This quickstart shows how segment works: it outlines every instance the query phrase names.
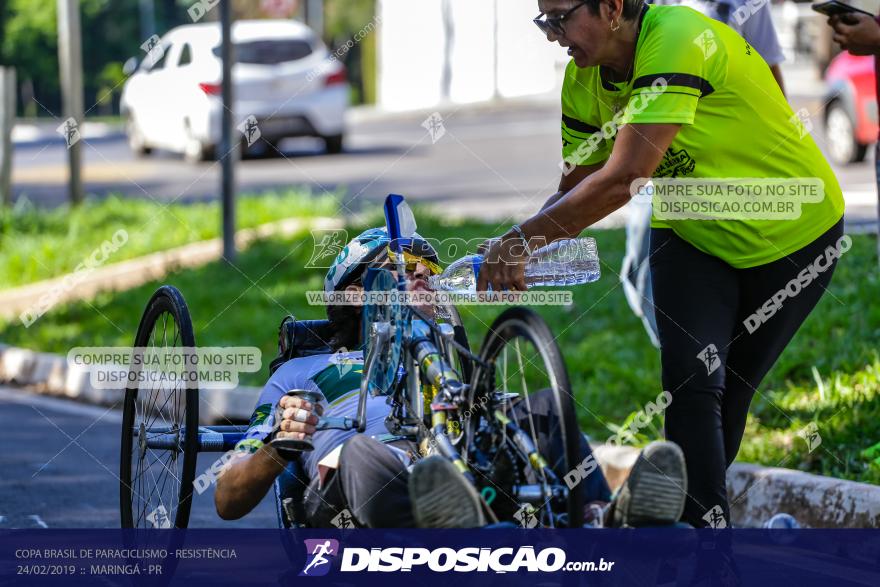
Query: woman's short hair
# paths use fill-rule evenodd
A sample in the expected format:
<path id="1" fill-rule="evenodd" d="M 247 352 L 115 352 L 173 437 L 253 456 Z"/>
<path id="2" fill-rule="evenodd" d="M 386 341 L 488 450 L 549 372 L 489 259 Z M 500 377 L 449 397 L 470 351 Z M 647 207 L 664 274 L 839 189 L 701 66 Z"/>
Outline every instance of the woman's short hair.
<path id="1" fill-rule="evenodd" d="M 622 12 L 622 17 L 626 20 L 634 20 L 638 18 L 645 4 L 645 0 L 622 0 L 623 7 Z M 595 15 L 599 15 L 599 6 L 602 0 L 585 0 L 590 11 Z"/>

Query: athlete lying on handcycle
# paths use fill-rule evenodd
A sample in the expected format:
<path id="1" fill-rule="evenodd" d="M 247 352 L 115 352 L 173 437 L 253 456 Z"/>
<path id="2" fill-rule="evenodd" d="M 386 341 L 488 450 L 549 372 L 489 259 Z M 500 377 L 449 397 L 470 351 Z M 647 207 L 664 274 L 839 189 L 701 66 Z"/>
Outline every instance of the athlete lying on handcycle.
<path id="1" fill-rule="evenodd" d="M 404 437 L 389 435 L 384 423 L 390 409 L 384 396 L 368 397 L 364 433 L 353 430 L 324 430 L 313 436 L 319 415 L 356 418 L 364 359 L 360 307 L 348 305 L 329 305 L 327 312 L 334 333 L 331 342 L 333 353 L 292 359 L 284 363 L 269 379 L 260 396 L 247 433 L 218 480 L 215 496 L 217 512 L 223 519 L 237 519 L 247 514 L 261 501 L 288 463 L 270 443 L 273 438 L 310 439 L 314 449 L 299 454 L 310 481 L 303 500 L 308 525 L 327 528 L 342 514 L 361 527 L 428 527 L 445 528 L 485 526 L 497 521 L 491 509 L 465 476 L 446 458 L 436 454 L 422 459 L 416 444 Z M 686 480 L 682 452 L 672 443 L 654 442 L 643 450 L 629 477 L 612 499 L 607 483 L 584 436 L 579 434 L 579 448 L 582 480 L 570 490 L 583 492 L 586 522 L 596 526 L 629 526 L 673 524 L 679 520 L 684 503 Z M 395 273 L 386 228 L 369 229 L 350 242 L 329 269 L 324 284 L 325 292 L 362 292 L 362 278 L 369 267 L 383 267 Z M 427 277 L 440 272 L 436 251 L 417 233 L 404 252 L 408 291 L 428 290 Z M 524 402 L 514 404 L 511 418 L 555 419 L 549 393 L 541 390 L 529 397 L 528 414 L 521 407 Z M 301 397 L 286 395 L 289 390 L 319 391 L 326 400 L 315 404 Z M 550 438 L 539 438 L 539 443 L 551 453 L 562 443 Z M 433 308 L 421 308 L 422 312 L 433 317 Z M 280 411 L 280 425 L 276 425 L 276 414 Z M 549 424 L 543 431 L 556 429 Z M 567 472 L 556 471 L 560 478 Z"/>

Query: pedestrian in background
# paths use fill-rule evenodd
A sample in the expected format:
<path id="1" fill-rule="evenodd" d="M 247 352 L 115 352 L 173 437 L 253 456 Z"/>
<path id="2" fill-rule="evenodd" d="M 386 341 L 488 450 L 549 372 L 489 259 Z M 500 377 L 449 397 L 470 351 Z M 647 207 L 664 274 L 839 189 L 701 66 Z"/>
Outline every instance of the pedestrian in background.
<path id="1" fill-rule="evenodd" d="M 851 54 L 863 56 L 875 55 L 875 81 L 878 85 L 877 90 L 878 110 L 880 110 L 880 81 L 880 69 L 878 65 L 880 53 L 880 16 L 874 17 L 867 14 L 853 13 L 843 16 L 833 16 L 827 21 L 834 31 L 832 39 Z M 880 139 L 875 145 L 875 176 L 878 188 L 878 261 L 880 261 Z"/>

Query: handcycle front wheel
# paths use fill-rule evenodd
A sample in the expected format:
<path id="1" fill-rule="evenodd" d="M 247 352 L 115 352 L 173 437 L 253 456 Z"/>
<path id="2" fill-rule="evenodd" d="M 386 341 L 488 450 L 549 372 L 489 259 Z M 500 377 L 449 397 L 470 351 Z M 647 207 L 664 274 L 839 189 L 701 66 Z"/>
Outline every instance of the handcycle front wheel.
<path id="1" fill-rule="evenodd" d="M 198 384 L 193 376 L 195 343 L 191 318 L 183 296 L 176 288 L 167 285 L 158 289 L 148 302 L 137 331 L 124 401 L 120 467 L 120 503 L 122 528 L 186 528 L 189 521 L 198 451 Z M 144 366 L 154 356 L 180 356 L 187 377 L 162 378 L 153 365 Z"/>
<path id="2" fill-rule="evenodd" d="M 504 311 L 491 325 L 480 352 L 481 362 L 475 366 L 467 404 L 472 412 L 464 422 L 466 440 L 463 452 L 479 487 L 495 496 L 491 506 L 500 519 L 512 519 L 527 528 L 536 525 L 582 527 L 584 506 L 582 488 L 566 486 L 565 478 L 581 461 L 581 433 L 578 427 L 574 400 L 565 364 L 557 343 L 544 319 L 529 308 L 515 307 Z M 523 449 L 530 444 L 536 450 L 530 455 Z M 527 516 L 522 513 L 527 504 L 531 505 Z"/>

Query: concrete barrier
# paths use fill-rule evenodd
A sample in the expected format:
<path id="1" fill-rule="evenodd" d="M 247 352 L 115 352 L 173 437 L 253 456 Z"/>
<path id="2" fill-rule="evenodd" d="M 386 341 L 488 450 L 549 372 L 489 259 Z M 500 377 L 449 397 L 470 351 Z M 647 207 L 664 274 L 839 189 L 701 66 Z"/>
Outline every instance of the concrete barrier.
<path id="1" fill-rule="evenodd" d="M 782 511 L 792 514 L 805 526 L 813 528 L 880 528 L 880 486 L 826 477 L 788 469 L 763 467 L 745 463 L 735 463 L 728 472 L 728 493 L 731 505 L 732 518 L 742 526 L 757 526 L 776 512 Z"/>
<path id="2" fill-rule="evenodd" d="M 65 357 L 49 353 L 41 353 L 0 344 L 0 383 L 9 383 L 24 386 L 29 392 L 67 398 L 90 404 L 121 407 L 125 389 L 102 389 L 94 387 L 91 383 L 92 368 L 68 364 Z M 231 421 L 248 421 L 262 388 L 241 386 L 230 390 L 209 389 L 200 391 L 200 401 L 199 412 L 201 424 L 227 424 Z"/>
<path id="3" fill-rule="evenodd" d="M 793 470 L 767 467 L 744 463 L 734 463 L 728 471 L 727 486 L 733 525 L 741 527 L 759 527 L 775 513 L 784 512 L 793 515 L 803 526 L 813 528 L 880 528 L 880 486 L 821 476 Z M 625 480 L 639 453 L 639 449 L 627 446 L 598 445 L 592 449 L 613 491 Z"/>

